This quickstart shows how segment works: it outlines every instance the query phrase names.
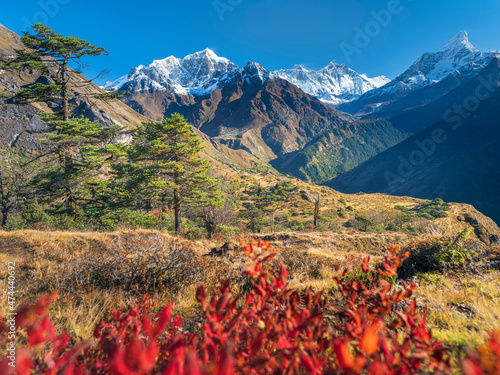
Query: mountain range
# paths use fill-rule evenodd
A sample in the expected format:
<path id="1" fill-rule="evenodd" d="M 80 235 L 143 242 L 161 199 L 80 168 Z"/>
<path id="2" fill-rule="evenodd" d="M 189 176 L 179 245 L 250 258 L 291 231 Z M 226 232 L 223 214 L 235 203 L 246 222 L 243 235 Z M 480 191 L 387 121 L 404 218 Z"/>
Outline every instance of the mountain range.
<path id="1" fill-rule="evenodd" d="M 155 60 L 148 66 L 141 66 L 134 68 L 126 75 L 113 82 L 106 83 L 103 87 L 132 92 L 145 92 L 168 91 L 174 94 L 200 96 L 209 95 L 215 90 L 223 87 L 229 83 L 240 73 L 240 68 L 227 59 L 216 55 L 213 51 L 208 49 L 187 56 L 182 59 L 171 56 L 161 60 Z M 244 73 L 250 67 L 255 67 L 255 72 L 264 81 L 270 78 L 281 78 L 291 83 L 307 93 L 327 103 L 338 104 L 353 100 L 357 98 L 366 92 L 379 87 L 389 82 L 388 78 L 384 76 L 369 78 L 365 75 L 359 74 L 345 65 L 332 62 L 319 71 L 309 70 L 299 64 L 289 69 L 283 69 L 273 72 L 269 72 L 258 63 L 250 62 L 243 69 Z"/>
<path id="2" fill-rule="evenodd" d="M 258 159 L 267 163 L 281 156 L 293 153 L 304 148 L 326 133 L 332 132 L 343 138 L 350 138 L 343 133 L 350 131 L 346 127 L 355 120 L 352 116 L 339 112 L 327 104 L 308 94 L 289 82 L 273 75 L 256 63 L 248 63 L 244 68 L 225 75 L 223 87 L 217 87 L 205 95 L 187 95 L 165 90 L 133 90 L 136 81 L 131 81 L 123 87 L 131 92 L 123 101 L 132 108 L 147 117 L 159 119 L 177 112 L 185 116 L 187 120 L 202 132 L 233 149 L 244 150 Z M 393 132 L 401 133 L 389 125 L 385 130 L 387 134 L 391 133 L 391 142 L 383 143 L 390 147 L 405 138 L 401 135 L 394 140 Z M 386 135 L 383 131 L 378 137 L 384 139 Z M 371 152 L 362 161 L 377 153 Z M 363 138 L 362 143 L 370 141 Z M 280 169 L 279 165 L 275 163 L 276 169 Z M 226 81 L 227 76 L 232 77 Z"/>
<path id="3" fill-rule="evenodd" d="M 498 197 L 500 185 L 500 105 L 500 60 L 495 58 L 478 75 L 441 98 L 409 113 L 408 117 L 427 119 L 440 111 L 441 119 L 417 134 L 330 181 L 326 185 L 346 193 L 375 192 L 432 199 L 439 197 L 449 201 L 464 202 L 470 203 L 497 222 L 500 223 L 500 201 Z"/>
<path id="4" fill-rule="evenodd" d="M 500 222 L 500 211 L 495 194 L 500 182 L 498 164 L 499 129 L 497 104 L 500 99 L 500 52 L 479 52 L 471 45 L 466 32 L 459 32 L 440 52 L 422 54 L 414 64 L 391 82 L 384 76 L 369 78 L 335 62 L 316 72 L 301 66 L 270 72 L 256 62 L 250 62 L 242 68 L 208 49 L 192 54 L 180 59 L 173 56 L 131 69 L 127 75 L 105 85 L 129 93 L 119 101 L 88 100 L 80 93 L 74 91 L 71 100 L 76 112 L 98 121 L 104 126 L 117 122 L 133 127 L 148 119 L 158 120 L 177 112 L 185 116 L 205 144 L 204 157 L 225 163 L 238 170 L 262 166 L 312 182 L 323 183 L 345 192 L 378 192 L 450 200 L 474 204 Z M 51 109 L 41 104 L 20 106 L 0 97 L 0 143 L 12 147 L 30 147 L 36 143 L 31 131 L 42 127 L 38 111 Z M 39 82 L 51 82 L 51 73 L 42 74 L 26 71 L 19 74 L 0 70 L 0 92 L 10 94 L 24 86 Z M 0 58 L 10 56 L 20 45 L 19 36 L 0 26 Z M 445 132 L 446 142 L 440 142 L 439 131 Z M 94 85 L 90 89 L 97 93 L 102 89 Z M 450 127 L 459 123 L 459 129 L 450 131 Z"/>
<path id="5" fill-rule="evenodd" d="M 364 116 L 389 118 L 407 108 L 427 102 L 449 92 L 476 75 L 496 57 L 500 57 L 500 52 L 496 51 L 488 52 L 480 52 L 471 44 L 466 31 L 460 31 L 439 52 L 427 53 L 422 54 L 409 68 L 396 78 L 383 86 L 365 93 L 355 101 L 340 105 L 338 109 L 357 116 Z"/>

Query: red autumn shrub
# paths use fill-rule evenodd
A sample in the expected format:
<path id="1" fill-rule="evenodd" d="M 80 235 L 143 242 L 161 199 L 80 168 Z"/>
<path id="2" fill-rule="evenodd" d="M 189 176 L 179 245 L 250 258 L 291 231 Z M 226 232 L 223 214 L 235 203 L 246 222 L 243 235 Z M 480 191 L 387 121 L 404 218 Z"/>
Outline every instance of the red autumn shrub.
<path id="1" fill-rule="evenodd" d="M 327 297 L 310 289 L 303 291 L 291 289 L 287 282 L 288 274 L 284 266 L 276 272 L 264 264 L 275 256 L 274 249 L 266 242 L 255 242 L 241 246 L 253 263 L 243 271 L 252 281 L 252 290 L 241 301 L 232 294 L 229 281 L 224 281 L 213 295 L 207 295 L 205 287 L 199 286 L 196 297 L 203 309 L 203 325 L 200 333 L 180 333 L 182 319 L 172 316 L 172 305 L 168 305 L 157 314 L 150 313 L 155 305 L 149 296 L 124 312 L 116 311 L 113 316 L 99 323 L 93 333 L 99 341 L 95 346 L 82 342 L 74 344 L 66 333 L 58 335 L 48 315 L 48 307 L 56 295 L 42 296 L 35 304 L 23 304 L 18 308 L 17 325 L 26 334 L 28 347 L 16 349 L 16 368 L 11 368 L 7 357 L 0 364 L 0 374 L 7 374 L 206 374 L 358 374 L 449 373 L 453 371 L 449 354 L 442 344 L 433 340 L 431 332 L 426 326 L 425 317 L 418 314 L 413 294 L 416 285 L 393 282 L 397 269 L 408 255 L 402 254 L 397 246 L 391 248 L 380 269 L 372 270 L 366 258 L 360 266 L 366 282 L 362 283 L 347 277 L 347 270 L 336 281 L 346 304 L 334 327 L 325 317 L 328 306 Z M 488 348 L 483 350 L 488 359 L 479 352 L 471 353 L 463 363 L 466 374 L 496 374 L 500 366 L 500 355 L 498 335 L 492 335 Z M 0 326 L 1 344 L 6 345 L 7 327 Z"/>
<path id="2" fill-rule="evenodd" d="M 463 370 L 466 375 L 496 375 L 500 374 L 500 329 L 491 333 L 489 338 L 486 343 L 477 349 L 477 351 L 471 351 L 463 362 L 462 365 Z"/>

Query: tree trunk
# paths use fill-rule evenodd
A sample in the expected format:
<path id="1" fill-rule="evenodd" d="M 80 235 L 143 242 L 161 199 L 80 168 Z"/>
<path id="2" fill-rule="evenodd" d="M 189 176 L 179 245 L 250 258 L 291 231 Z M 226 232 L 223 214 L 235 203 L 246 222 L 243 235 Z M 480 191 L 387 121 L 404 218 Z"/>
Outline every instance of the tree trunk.
<path id="1" fill-rule="evenodd" d="M 1 225 L 0 225 L 3 229 L 6 226 L 8 217 L 8 213 L 6 209 L 2 209 L 1 214 L 2 212 L 2 218 Z"/>
<path id="2" fill-rule="evenodd" d="M 5 193 L 4 186 L 3 172 L 0 170 L 0 196 L 2 204 L 2 208 L 1 212 L 2 214 L 2 218 L 1 227 L 4 228 L 7 221 L 8 207 L 7 209 L 8 203 L 8 199 Z"/>
<path id="3" fill-rule="evenodd" d="M 174 189 L 174 202 L 175 224 L 175 234 L 179 236 L 183 234 L 183 229 L 181 215 L 181 198 L 180 193 L 178 189 Z"/>
<path id="4" fill-rule="evenodd" d="M 318 192 L 317 200 L 315 201 L 314 218 L 314 227 L 317 227 L 318 225 L 319 212 L 320 196 Z"/>
<path id="5" fill-rule="evenodd" d="M 205 228 L 207 231 L 209 238 L 212 239 L 215 233 L 217 226 L 216 226 L 214 221 L 212 220 L 210 220 L 206 222 L 206 224 Z"/>
<path id="6" fill-rule="evenodd" d="M 69 121 L 69 114 L 68 91 L 68 86 L 67 88 L 68 80 L 68 74 L 67 72 L 69 59 L 69 55 L 67 55 L 64 60 L 64 62 L 62 68 L 62 82 L 61 86 L 62 92 L 62 109 L 63 121 Z"/>

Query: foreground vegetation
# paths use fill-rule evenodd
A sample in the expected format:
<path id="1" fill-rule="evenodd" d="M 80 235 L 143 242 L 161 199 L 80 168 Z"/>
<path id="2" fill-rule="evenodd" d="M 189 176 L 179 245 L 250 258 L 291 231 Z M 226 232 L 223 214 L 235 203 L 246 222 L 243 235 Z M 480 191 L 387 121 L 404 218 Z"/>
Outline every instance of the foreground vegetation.
<path id="1" fill-rule="evenodd" d="M 242 276 L 244 288 L 232 288 L 231 279 L 223 280 L 215 289 L 201 285 L 195 292 L 201 315 L 197 330 L 187 331 L 183 329 L 183 318 L 173 315 L 173 307 L 171 303 L 154 314 L 155 300 L 146 298 L 96 324 L 93 333 L 97 344 L 79 339 L 73 342 L 67 333 L 58 333 L 49 315 L 49 307 L 58 296 L 45 294 L 34 303 L 19 306 L 17 320 L 27 341 L 27 348 L 17 350 L 17 372 L 8 366 L 8 357 L 0 363 L 2 373 L 27 373 L 34 371 L 38 374 L 63 372 L 69 373 L 152 374 L 160 373 L 191 374 L 288 373 L 390 373 L 397 374 L 423 372 L 452 373 L 457 367 L 467 374 L 496 374 L 500 368 L 500 333 L 492 333 L 488 343 L 478 351 L 470 351 L 463 359 L 455 357 L 448 347 L 434 338 L 426 322 L 426 317 L 414 296 L 417 285 L 412 282 L 396 282 L 397 270 L 410 254 L 401 252 L 397 245 L 390 248 L 381 265 L 374 268 L 369 265 L 369 258 L 363 259 L 352 275 L 348 269 L 341 271 L 333 280 L 336 286 L 326 293 L 318 293 L 309 287 L 304 290 L 291 288 L 286 266 L 272 263 L 277 253 L 266 241 L 242 245 L 242 251 L 252 261 L 245 266 Z M 4 339 L 8 328 L 4 324 L 2 329 Z"/>
<path id="2" fill-rule="evenodd" d="M 8 261 L 16 261 L 18 285 L 17 298 L 34 302 L 42 295 L 59 290 L 59 298 L 41 309 L 53 320 L 55 336 L 67 331 L 70 347 L 84 340 L 90 357 L 84 366 L 100 358 L 106 363 L 103 344 L 116 339 L 125 350 L 132 350 L 133 335 L 128 327 L 142 327 L 144 319 L 135 320 L 127 317 L 135 314 L 150 319 L 169 303 L 173 316 L 178 315 L 175 325 L 157 337 L 160 350 L 167 350 L 169 343 L 188 345 L 187 337 L 196 334 L 203 343 L 205 323 L 212 327 L 211 308 L 196 301 L 197 286 L 205 284 L 205 294 L 221 298 L 219 280 L 230 280 L 229 292 L 239 299 L 235 309 L 218 310 L 217 316 L 223 319 L 219 328 L 230 336 L 242 333 L 229 323 L 235 316 L 243 322 L 250 318 L 247 327 L 261 333 L 260 321 L 270 328 L 288 318 L 282 316 L 274 323 L 265 319 L 274 319 L 273 314 L 258 318 L 244 315 L 241 310 L 249 295 L 264 291 L 254 286 L 259 275 L 244 275 L 240 272 L 253 264 L 244 253 L 249 247 L 226 246 L 226 251 L 213 252 L 221 246 L 220 240 L 194 242 L 172 237 L 159 232 L 142 230 L 110 233 L 18 232 L 1 232 L 0 238 L 5 247 L 0 259 L 6 265 Z M 353 357 L 356 366 L 365 366 L 383 359 L 378 345 L 377 353 L 360 353 L 355 348 L 360 336 L 350 336 L 348 329 L 356 320 L 346 310 L 379 306 L 378 294 L 386 290 L 392 300 L 411 285 L 411 296 L 374 315 L 366 324 L 373 325 L 380 318 L 387 326 L 398 320 L 415 298 L 413 315 L 426 316 L 426 332 L 431 328 L 433 340 L 442 342 L 444 366 L 450 370 L 461 367 L 466 356 L 474 363 L 471 347 L 484 347 L 489 333 L 500 328 L 500 293 L 499 272 L 495 268 L 500 256 L 498 248 L 481 245 L 475 240 L 465 240 L 465 235 L 441 238 L 416 239 L 404 247 L 406 260 L 400 265 L 397 278 L 394 273 L 383 278 L 390 284 L 377 280 L 378 271 L 367 275 L 365 257 L 370 256 L 370 269 L 384 270 L 384 258 L 391 254 L 366 246 L 366 252 L 359 250 L 364 239 L 369 244 L 370 238 L 361 233 L 353 236 L 347 233 L 283 233 L 269 236 L 281 249 L 264 264 L 266 288 L 281 278 L 281 264 L 287 269 L 286 289 L 295 290 L 302 300 L 297 300 L 295 323 L 300 326 L 295 355 L 309 354 L 304 333 L 315 327 L 317 320 L 298 323 L 308 297 L 320 292 L 321 300 L 313 314 L 321 313 L 319 321 L 328 334 L 328 344 L 333 350 L 339 338 L 347 337 L 349 355 Z M 471 252 L 471 258 L 463 263 L 443 259 L 446 268 L 422 269 L 423 261 L 433 254 L 440 255 L 447 246 L 453 246 L 456 252 Z M 94 337 L 94 329 L 100 321 L 115 327 L 117 316 L 124 325 L 119 337 L 110 338 L 105 328 L 100 339 Z M 41 350 L 55 355 L 71 352 L 40 344 L 31 349 L 40 374 L 46 364 L 39 362 Z M 150 354 L 160 362 L 150 368 L 136 369 L 137 373 L 148 373 L 163 366 L 191 366 L 186 362 L 175 363 L 173 351 L 161 362 L 158 356 Z M 322 370 L 321 358 L 340 372 L 351 373 L 357 370 L 338 367 L 336 354 L 327 350 L 322 356 L 316 366 Z M 206 373 L 214 373 L 221 357 L 211 357 L 207 364 L 198 347 L 202 369 Z M 404 329 L 394 327 L 379 331 L 381 336 L 399 334 L 401 340 L 408 340 Z M 261 349 L 270 354 L 276 338 L 266 338 Z M 26 332 L 20 330 L 17 338 L 19 347 L 28 344 Z M 233 362 L 237 369 L 258 364 L 240 359 Z M 157 341 L 143 338 L 137 344 L 145 350 Z M 102 373 L 129 373 L 131 367 L 124 367 L 123 372 L 110 368 Z M 34 330 L 41 321 L 30 321 L 25 328 Z M 345 243 L 344 247 L 332 251 L 332 243 Z M 371 293 L 363 291 L 365 287 L 375 293 L 368 301 L 361 301 Z M 230 342 L 218 342 L 218 354 Z M 351 300 L 354 291 L 362 296 L 362 300 Z M 406 341 L 412 354 L 417 343 Z M 9 305 L 3 304 L 1 308 L 5 317 Z M 299 361 L 302 370 L 308 372 L 305 362 Z M 9 273 L 5 270 L 0 277 L 6 281 Z M 388 246 L 393 240 L 390 236 L 384 246 Z M 143 295 L 151 296 L 142 304 Z M 124 366 L 136 366 L 126 360 Z M 286 336 L 292 344 L 296 338 Z M 420 358 L 424 367 L 430 364 Z M 386 284 L 389 289 L 379 287 Z"/>

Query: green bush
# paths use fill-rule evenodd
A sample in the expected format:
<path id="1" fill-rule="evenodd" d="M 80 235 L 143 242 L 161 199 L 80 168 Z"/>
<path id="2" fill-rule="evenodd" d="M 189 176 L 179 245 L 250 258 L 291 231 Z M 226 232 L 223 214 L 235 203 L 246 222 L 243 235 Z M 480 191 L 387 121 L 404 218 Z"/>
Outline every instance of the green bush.
<path id="1" fill-rule="evenodd" d="M 390 231 L 397 232 L 401 229 L 394 223 L 389 223 L 386 228 L 387 231 Z"/>
<path id="2" fill-rule="evenodd" d="M 361 230 L 367 231 L 369 227 L 373 225 L 373 222 L 367 217 L 363 215 L 357 215 L 355 219 L 359 224 Z"/>
<path id="3" fill-rule="evenodd" d="M 350 219 L 346 224 L 347 227 L 357 229 L 355 230 L 359 230 L 360 226 L 360 224 L 358 220 L 354 219 Z"/>
<path id="4" fill-rule="evenodd" d="M 22 213 L 22 218 L 26 223 L 28 225 L 39 224 L 43 224 L 47 226 L 50 226 L 52 220 L 49 214 L 45 210 L 42 205 L 39 204 L 37 200 L 33 200 L 35 201 L 29 203 L 25 208 Z"/>
<path id="5" fill-rule="evenodd" d="M 332 218 L 322 215 L 318 215 L 318 219 L 322 221 L 328 222 L 332 222 L 333 220 Z"/>
<path id="6" fill-rule="evenodd" d="M 28 225 L 22 214 L 18 214 L 14 215 L 11 215 L 8 219 L 7 224 L 5 229 L 8 230 L 12 231 L 19 230 L 23 230 L 28 228 Z"/>
<path id="7" fill-rule="evenodd" d="M 226 241 L 232 238 L 240 236 L 243 234 L 243 230 L 241 228 L 233 226 L 219 225 L 217 228 L 216 232 L 222 234 L 224 239 Z"/>
<path id="8" fill-rule="evenodd" d="M 134 227 L 146 229 L 154 228 L 157 221 L 156 217 L 151 214 L 133 210 L 125 210 L 121 212 L 121 218 L 120 223 L 129 224 Z"/>
<path id="9" fill-rule="evenodd" d="M 303 231 L 305 228 L 304 224 L 301 222 L 297 220 L 293 220 L 291 221 L 290 222 L 290 228 L 294 231 Z"/>
<path id="10" fill-rule="evenodd" d="M 449 210 L 450 206 L 447 202 L 446 204 L 442 199 L 438 198 L 436 199 L 422 204 L 416 207 L 415 210 L 418 214 L 418 216 L 431 220 L 438 218 L 448 217 L 448 215 L 446 211 Z"/>
<path id="11" fill-rule="evenodd" d="M 383 232 L 387 229 L 382 225 L 378 224 L 370 226 L 367 229 L 368 232 L 372 232 L 377 233 Z"/>
<path id="12" fill-rule="evenodd" d="M 403 270 L 406 275 L 411 276 L 418 272 L 427 272 L 438 271 L 442 272 L 455 271 L 470 271 L 470 264 L 473 260 L 474 255 L 474 251 L 467 247 L 467 239 L 470 233 L 470 228 L 467 229 L 452 237 L 444 237 L 430 241 L 422 242 L 415 249 L 410 252 L 410 257 L 404 263 Z"/>
<path id="13" fill-rule="evenodd" d="M 51 217 L 50 221 L 52 226 L 56 229 L 65 231 L 74 230 L 81 230 L 94 229 L 94 225 L 89 221 L 82 215 L 78 215 L 76 218 L 66 214 L 62 214 L 60 215 L 56 215 Z"/>

